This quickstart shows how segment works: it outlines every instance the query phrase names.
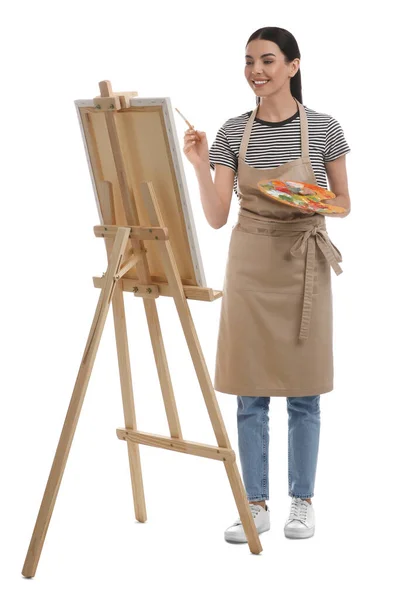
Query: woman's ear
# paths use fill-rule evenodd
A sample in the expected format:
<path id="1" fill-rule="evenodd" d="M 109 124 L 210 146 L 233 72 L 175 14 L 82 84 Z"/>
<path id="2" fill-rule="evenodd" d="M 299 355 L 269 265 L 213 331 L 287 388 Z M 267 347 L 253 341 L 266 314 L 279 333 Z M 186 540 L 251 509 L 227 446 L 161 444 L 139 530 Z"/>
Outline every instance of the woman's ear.
<path id="1" fill-rule="evenodd" d="M 297 73 L 300 66 L 300 61 L 299 59 L 295 59 L 294 63 L 293 64 L 295 68 L 293 75 L 293 76 Z"/>

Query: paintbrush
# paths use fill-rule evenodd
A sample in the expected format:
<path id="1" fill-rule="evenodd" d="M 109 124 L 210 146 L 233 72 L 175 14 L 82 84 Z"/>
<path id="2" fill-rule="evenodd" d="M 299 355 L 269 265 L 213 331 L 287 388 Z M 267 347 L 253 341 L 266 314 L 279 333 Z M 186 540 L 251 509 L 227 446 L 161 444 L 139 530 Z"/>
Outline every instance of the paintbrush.
<path id="1" fill-rule="evenodd" d="M 195 130 L 193 125 L 190 124 L 190 123 L 176 107 L 175 109 L 180 115 L 187 124 L 188 124 L 189 128 L 190 128 L 195 131 L 196 135 L 197 135 L 199 140 L 201 139 L 199 133 Z"/>

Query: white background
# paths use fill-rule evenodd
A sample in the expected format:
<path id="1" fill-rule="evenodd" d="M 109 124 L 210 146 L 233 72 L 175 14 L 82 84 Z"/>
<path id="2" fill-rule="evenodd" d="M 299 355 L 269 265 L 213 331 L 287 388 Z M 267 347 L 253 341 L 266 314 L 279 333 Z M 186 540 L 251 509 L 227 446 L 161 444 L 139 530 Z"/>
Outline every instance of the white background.
<path id="1" fill-rule="evenodd" d="M 389 9 L 381 0 L 368 8 L 345 2 L 234 3 L 230 2 L 42 2 L 8 4 L 2 15 L 1 55 L 2 149 L 2 339 L 0 595 L 8 599 L 155 597 L 178 599 L 257 597 L 346 598 L 375 594 L 383 600 L 393 597 L 392 555 L 395 532 L 394 505 L 395 407 L 394 376 L 394 250 L 395 192 L 383 193 L 385 178 L 394 176 L 394 59 Z M 316 533 L 310 540 L 288 541 L 282 531 L 290 506 L 287 485 L 287 411 L 284 397 L 270 400 L 270 488 L 271 530 L 260 536 L 263 552 L 252 556 L 247 545 L 227 545 L 222 536 L 238 515 L 225 470 L 219 462 L 140 445 L 148 518 L 145 524 L 135 522 L 126 445 L 116 438 L 116 428 L 124 426 L 112 316 L 110 310 L 35 578 L 24 580 L 21 572 L 100 293 L 91 282 L 106 269 L 105 247 L 92 231 L 99 220 L 73 100 L 99 96 L 98 82 L 109 78 L 115 91 L 137 91 L 140 96 L 167 96 L 212 143 L 219 127 L 229 118 L 255 108 L 255 97 L 244 77 L 244 52 L 249 35 L 263 26 L 278 26 L 290 30 L 299 42 L 304 104 L 339 120 L 352 151 L 346 159 L 353 212 L 345 219 L 327 218 L 330 237 L 343 254 L 343 274 L 333 278 L 334 316 L 335 390 L 321 397 L 322 425 L 315 493 Z M 204 443 L 216 443 L 173 300 L 162 296 L 157 303 L 184 438 Z M 125 296 L 138 429 L 169 435 L 142 302 L 131 294 Z M 203 213 L 194 169 L 182 155 L 208 287 L 222 289 L 230 233 L 239 207 L 235 194 L 227 226 L 212 230 Z M 188 302 L 212 379 L 220 303 Z M 233 449 L 237 450 L 236 396 L 216 393 Z M 174 113 L 181 149 L 186 124 Z"/>

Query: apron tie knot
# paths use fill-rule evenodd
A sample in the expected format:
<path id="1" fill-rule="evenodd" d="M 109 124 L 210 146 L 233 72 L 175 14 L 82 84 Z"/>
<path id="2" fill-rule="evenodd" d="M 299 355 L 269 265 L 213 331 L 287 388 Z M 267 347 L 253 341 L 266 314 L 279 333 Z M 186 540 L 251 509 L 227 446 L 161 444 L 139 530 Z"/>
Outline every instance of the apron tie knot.
<path id="1" fill-rule="evenodd" d="M 320 225 L 316 225 L 308 230 L 301 233 L 291 248 L 290 252 L 293 256 L 298 257 L 304 256 L 306 251 L 306 262 L 305 275 L 304 294 L 302 315 L 299 339 L 306 340 L 308 336 L 309 327 L 312 309 L 312 301 L 314 278 L 315 256 L 315 249 L 317 245 L 326 259 L 337 275 L 343 272 L 339 264 L 342 260 L 342 256 L 339 250 L 331 241 L 325 228 Z"/>
<path id="2" fill-rule="evenodd" d="M 317 225 L 313 227 L 311 231 L 312 231 L 312 235 L 314 235 L 314 236 L 318 233 L 319 229 L 319 226 Z"/>

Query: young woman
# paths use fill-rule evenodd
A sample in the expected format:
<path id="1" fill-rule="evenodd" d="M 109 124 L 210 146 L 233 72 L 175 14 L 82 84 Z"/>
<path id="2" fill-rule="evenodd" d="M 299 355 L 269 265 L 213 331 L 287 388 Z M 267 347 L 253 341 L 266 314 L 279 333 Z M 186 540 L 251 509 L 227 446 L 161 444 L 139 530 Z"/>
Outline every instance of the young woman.
<path id="1" fill-rule="evenodd" d="M 304 538 L 314 535 L 315 519 L 312 503 L 318 454 L 320 425 L 320 394 L 333 390 L 333 349 L 331 267 L 339 275 L 342 256 L 327 235 L 325 217 L 318 213 L 310 214 L 268 198 L 261 193 L 257 185 L 259 181 L 273 179 L 302 181 L 326 188 L 328 180 L 336 198 L 330 203 L 345 207 L 346 212 L 333 216 L 344 217 L 351 211 L 344 154 L 350 151 L 340 124 L 332 116 L 318 112 L 302 104 L 300 53 L 296 40 L 290 32 L 276 27 L 265 27 L 253 33 L 247 42 L 245 76 L 256 97 L 256 109 L 227 120 L 219 130 L 210 151 L 204 131 L 186 130 L 183 151 L 194 167 L 198 179 L 202 204 L 208 223 L 216 229 L 227 222 L 233 190 L 237 195 L 240 203 L 237 223 L 232 229 L 224 283 L 217 347 L 214 389 L 237 396 L 238 443 L 245 489 L 259 533 L 270 529 L 269 510 L 265 502 L 269 499 L 268 465 L 270 396 L 287 397 L 288 425 L 288 492 L 291 497 L 291 509 L 284 528 L 285 537 Z M 226 541 L 247 542 L 241 522 L 238 518 L 225 532 Z M 215 170 L 214 183 L 210 171 Z"/>

